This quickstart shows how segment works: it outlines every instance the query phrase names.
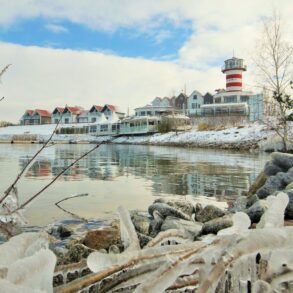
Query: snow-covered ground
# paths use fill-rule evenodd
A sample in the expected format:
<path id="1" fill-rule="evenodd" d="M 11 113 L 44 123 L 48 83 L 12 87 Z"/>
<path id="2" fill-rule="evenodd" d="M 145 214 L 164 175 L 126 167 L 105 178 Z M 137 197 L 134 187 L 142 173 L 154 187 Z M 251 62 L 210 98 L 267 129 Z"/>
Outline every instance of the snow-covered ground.
<path id="1" fill-rule="evenodd" d="M 112 143 L 142 144 L 161 145 L 168 145 L 210 147 L 239 148 L 244 148 L 248 149 L 257 145 L 264 150 L 281 148 L 280 140 L 276 139 L 273 131 L 266 130 L 264 125 L 256 123 L 241 127 L 235 127 L 222 130 L 204 131 L 191 130 L 191 131 L 178 133 L 172 132 L 167 133 L 141 136 L 122 136 L 114 139 Z M 49 125 L 13 126 L 0 128 L 0 141 L 9 141 L 13 135 L 37 135 L 37 140 L 42 141 L 47 140 L 54 130 L 55 126 L 54 124 L 48 124 Z M 96 142 L 105 140 L 109 140 L 109 137 L 103 136 L 98 137 L 85 134 L 81 134 L 77 135 L 73 134 L 67 135 L 53 135 L 53 141 Z"/>

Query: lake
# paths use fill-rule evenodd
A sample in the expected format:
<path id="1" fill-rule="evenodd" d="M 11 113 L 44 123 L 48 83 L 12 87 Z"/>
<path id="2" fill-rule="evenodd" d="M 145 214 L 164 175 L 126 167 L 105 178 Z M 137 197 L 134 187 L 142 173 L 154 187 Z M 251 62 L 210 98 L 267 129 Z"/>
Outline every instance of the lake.
<path id="1" fill-rule="evenodd" d="M 268 159 L 268 154 L 260 153 L 242 153 L 230 151 L 168 147 L 129 145 L 103 145 L 81 161 L 80 161 L 63 175 L 50 187 L 28 206 L 24 214 L 30 225 L 37 225 L 41 226 L 73 217 L 68 211 L 86 219 L 111 217 L 119 205 L 123 205 L 129 209 L 140 209 L 145 210 L 155 198 L 163 196 L 197 196 L 202 195 L 215 198 L 219 201 L 225 201 L 234 200 L 237 196 L 244 195 Z M 50 146 L 43 151 L 18 184 L 19 197 L 21 202 L 37 192 L 75 159 L 94 146 L 86 144 L 82 145 L 67 144 Z M 1 175 L 0 188 L 1 194 L 9 186 L 28 160 L 39 149 L 41 145 L 20 145 L 0 144 L 0 163 Z M 57 207 L 55 203 L 66 197 L 87 192 L 87 196 L 73 198 L 59 204 L 65 211 Z"/>

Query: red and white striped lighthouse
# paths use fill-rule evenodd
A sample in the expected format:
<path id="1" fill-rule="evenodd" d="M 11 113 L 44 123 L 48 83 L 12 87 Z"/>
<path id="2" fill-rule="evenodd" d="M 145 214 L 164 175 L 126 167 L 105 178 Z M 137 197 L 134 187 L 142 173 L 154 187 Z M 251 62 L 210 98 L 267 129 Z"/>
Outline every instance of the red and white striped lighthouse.
<path id="1" fill-rule="evenodd" d="M 239 59 L 239 58 L 234 57 L 225 61 L 225 65 L 222 68 L 222 72 L 226 74 L 226 90 L 227 92 L 242 91 L 243 84 L 242 81 L 242 72 L 247 70 L 246 69 L 246 65 L 244 65 L 244 63 L 243 59 Z"/>

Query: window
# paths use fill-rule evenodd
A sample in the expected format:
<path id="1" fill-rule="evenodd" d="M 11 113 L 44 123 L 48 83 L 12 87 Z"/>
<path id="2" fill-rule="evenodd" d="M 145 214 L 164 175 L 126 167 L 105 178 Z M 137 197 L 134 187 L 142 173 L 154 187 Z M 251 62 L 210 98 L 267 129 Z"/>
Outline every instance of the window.
<path id="1" fill-rule="evenodd" d="M 193 95 L 193 99 L 196 100 L 197 100 L 197 95 Z"/>
<path id="2" fill-rule="evenodd" d="M 152 114 L 152 112 L 151 111 L 147 111 L 147 115 L 151 116 Z"/>
<path id="3" fill-rule="evenodd" d="M 90 126 L 90 131 L 91 133 L 95 133 L 97 130 L 97 126 L 96 125 L 94 126 Z"/>
<path id="4" fill-rule="evenodd" d="M 240 99 L 241 102 L 248 102 L 249 100 L 249 96 L 241 96 Z"/>
<path id="5" fill-rule="evenodd" d="M 196 109 L 197 107 L 197 103 L 192 103 L 192 109 Z"/>
<path id="6" fill-rule="evenodd" d="M 216 99 L 215 97 L 215 103 L 221 103 L 221 97 L 217 97 Z"/>
<path id="7" fill-rule="evenodd" d="M 67 124 L 69 123 L 69 118 L 65 118 L 64 123 Z"/>
<path id="8" fill-rule="evenodd" d="M 106 124 L 102 125 L 100 125 L 100 130 L 101 132 L 105 132 L 108 131 L 108 125 Z"/>
<path id="9" fill-rule="evenodd" d="M 59 120 L 60 119 L 56 119 L 54 121 L 56 122 L 53 122 L 57 124 Z"/>
<path id="10" fill-rule="evenodd" d="M 141 113 L 141 116 L 145 116 L 146 115 L 145 111 L 141 111 L 140 115 Z"/>
<path id="11" fill-rule="evenodd" d="M 237 101 L 237 96 L 235 95 L 231 96 L 224 97 L 224 103 L 236 103 Z"/>
<path id="12" fill-rule="evenodd" d="M 116 129 L 116 124 L 113 124 L 112 127 L 112 131 L 115 131 Z"/>
<path id="13" fill-rule="evenodd" d="M 96 118 L 94 116 L 91 120 L 91 122 L 96 122 Z"/>

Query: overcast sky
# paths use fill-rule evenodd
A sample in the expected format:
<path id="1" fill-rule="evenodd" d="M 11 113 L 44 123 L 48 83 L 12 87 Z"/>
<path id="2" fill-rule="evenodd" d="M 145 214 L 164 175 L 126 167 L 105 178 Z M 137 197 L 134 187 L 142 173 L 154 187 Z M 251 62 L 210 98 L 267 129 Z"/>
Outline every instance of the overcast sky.
<path id="1" fill-rule="evenodd" d="M 0 96 L 6 96 L 1 103 L 0 120 L 18 121 L 24 110 L 38 108 L 52 110 L 55 106 L 78 105 L 88 108 L 94 104 L 102 105 L 106 103 L 118 105 L 125 111 L 147 104 L 156 96 L 171 96 L 185 90 L 188 95 L 194 90 L 213 93 L 215 89 L 225 87 L 225 79 L 220 70 L 224 60 L 233 56 L 244 58 L 248 66 L 244 79 L 247 88 L 256 91 L 253 70 L 252 58 L 256 41 L 260 37 L 262 21 L 271 14 L 273 7 L 278 8 L 285 23 L 286 34 L 292 39 L 293 31 L 293 0 L 287 0 L 220 0 L 75 0 L 0 0 L 0 69 L 9 63 L 13 64 L 3 77 L 0 86 Z"/>

